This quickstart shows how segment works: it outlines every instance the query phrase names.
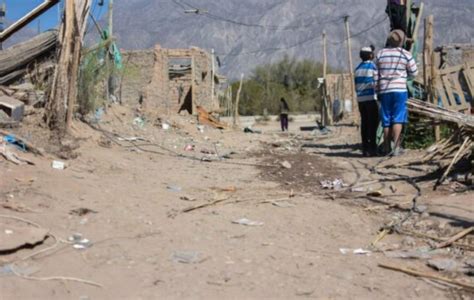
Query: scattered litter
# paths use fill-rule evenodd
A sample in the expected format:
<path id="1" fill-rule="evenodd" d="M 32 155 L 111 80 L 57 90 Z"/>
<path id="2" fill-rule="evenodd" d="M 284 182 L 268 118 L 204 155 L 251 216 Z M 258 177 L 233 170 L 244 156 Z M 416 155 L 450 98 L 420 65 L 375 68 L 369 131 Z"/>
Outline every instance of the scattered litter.
<path id="1" fill-rule="evenodd" d="M 79 250 L 83 250 L 91 247 L 92 245 L 91 241 L 89 239 L 83 238 L 83 235 L 79 233 L 76 233 L 74 234 L 68 238 L 68 241 L 72 243 L 73 244 L 73 248 Z"/>
<path id="2" fill-rule="evenodd" d="M 439 259 L 432 259 L 427 262 L 427 265 L 432 268 L 439 271 L 454 271 L 457 269 L 458 265 L 455 261 L 451 259 L 441 258 Z"/>
<path id="3" fill-rule="evenodd" d="M 119 137 L 118 140 L 121 141 L 126 141 L 130 142 L 139 141 L 145 141 L 145 139 L 140 137 Z"/>
<path id="4" fill-rule="evenodd" d="M 249 126 L 247 127 L 245 127 L 243 131 L 245 132 L 243 133 L 248 133 L 261 134 L 262 132 L 261 130 L 257 130 L 253 129 Z"/>
<path id="5" fill-rule="evenodd" d="M 295 205 L 286 201 L 273 201 L 272 203 L 271 201 L 272 205 L 282 208 L 290 208 L 295 207 Z"/>
<path id="6" fill-rule="evenodd" d="M 325 189 L 332 189 L 337 190 L 347 186 L 348 185 L 344 183 L 342 179 L 341 179 L 338 178 L 331 181 L 332 180 L 326 180 L 320 181 L 320 183 L 324 190 Z"/>
<path id="7" fill-rule="evenodd" d="M 95 123 L 99 123 L 101 120 L 105 112 L 104 108 L 102 107 L 98 108 L 97 108 L 94 114 L 94 121 Z"/>
<path id="8" fill-rule="evenodd" d="M 168 187 L 167 185 L 167 189 L 173 192 L 180 192 L 182 191 L 182 187 L 178 186 L 169 185 Z"/>
<path id="9" fill-rule="evenodd" d="M 5 143 L 3 146 L 0 146 L 0 155 L 1 155 L 6 159 L 11 162 L 18 165 L 22 165 L 27 164 L 34 165 L 34 163 L 33 162 L 26 159 L 22 158 L 15 153 L 9 150 L 8 149 Z"/>
<path id="10" fill-rule="evenodd" d="M 171 128 L 170 124 L 166 123 L 162 123 L 162 129 L 165 130 L 169 130 Z"/>
<path id="11" fill-rule="evenodd" d="M 242 218 L 234 221 L 232 221 L 232 223 L 241 225 L 250 226 L 260 226 L 264 225 L 264 223 L 259 221 L 253 221 L 246 218 Z"/>
<path id="12" fill-rule="evenodd" d="M 52 163 L 52 168 L 55 169 L 60 170 L 64 170 L 66 166 L 64 162 L 55 160 Z"/>
<path id="13" fill-rule="evenodd" d="M 202 125 L 198 125 L 197 128 L 200 133 L 204 133 L 204 126 Z"/>
<path id="14" fill-rule="evenodd" d="M 367 196 L 376 197 L 382 197 L 383 195 L 384 194 L 380 191 L 373 191 L 371 192 L 370 192 L 366 194 Z"/>
<path id="15" fill-rule="evenodd" d="M 202 149 L 200 152 L 203 154 L 214 155 L 216 155 L 216 152 L 211 150 L 206 149 Z"/>
<path id="16" fill-rule="evenodd" d="M 184 151 L 194 151 L 195 149 L 195 145 L 189 144 L 184 147 Z"/>
<path id="17" fill-rule="evenodd" d="M 138 117 L 133 120 L 133 125 L 137 126 L 141 128 L 143 128 L 145 124 L 145 120 L 142 117 Z"/>
<path id="18" fill-rule="evenodd" d="M 355 255 L 364 255 L 369 256 L 373 253 L 371 251 L 362 249 L 363 248 L 354 249 L 344 248 L 340 248 L 339 251 L 343 254 L 345 255 L 351 253 Z"/>
<path id="19" fill-rule="evenodd" d="M 197 199 L 193 197 L 183 196 L 182 197 L 181 195 L 180 200 L 191 202 L 193 202 L 197 200 Z"/>
<path id="20" fill-rule="evenodd" d="M 397 192 L 397 188 L 393 185 L 390 185 L 390 191 L 391 189 L 392 193 L 396 193 Z"/>
<path id="21" fill-rule="evenodd" d="M 198 263 L 203 261 L 204 260 L 200 258 L 200 253 L 195 251 L 175 251 L 172 255 L 171 259 L 175 262 L 177 263 L 192 264 Z"/>
<path id="22" fill-rule="evenodd" d="M 362 187 L 353 187 L 352 189 L 351 187 L 351 192 L 365 192 L 367 191 L 366 188 Z"/>
<path id="23" fill-rule="evenodd" d="M 214 187 L 210 189 L 221 192 L 235 192 L 237 191 L 237 187 L 233 186 L 230 186 L 226 187 L 222 187 L 224 188 L 218 187 Z"/>
<path id="24" fill-rule="evenodd" d="M 22 141 L 15 139 L 17 138 L 13 135 L 5 135 L 3 139 L 6 143 L 14 146 L 18 149 L 22 151 L 26 151 L 26 146 Z"/>
<path id="25" fill-rule="evenodd" d="M 291 163 L 287 161 L 282 161 L 284 162 L 280 162 L 280 165 L 285 168 L 287 169 L 291 169 L 292 167 Z"/>
<path id="26" fill-rule="evenodd" d="M 428 208 L 426 205 L 417 205 L 415 209 L 416 212 L 421 213 L 427 212 Z"/>
<path id="27" fill-rule="evenodd" d="M 88 208 L 77 208 L 79 209 L 74 209 L 69 212 L 70 215 L 83 216 L 92 213 L 96 213 L 98 212 Z"/>

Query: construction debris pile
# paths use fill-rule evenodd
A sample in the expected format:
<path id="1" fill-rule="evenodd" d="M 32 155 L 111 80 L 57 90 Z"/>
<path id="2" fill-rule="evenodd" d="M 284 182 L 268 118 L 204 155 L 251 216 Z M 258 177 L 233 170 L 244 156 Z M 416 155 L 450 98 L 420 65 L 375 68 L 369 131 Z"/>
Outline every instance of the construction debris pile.
<path id="1" fill-rule="evenodd" d="M 48 82 L 54 70 L 55 66 L 54 58 L 57 45 L 57 31 L 48 31 L 30 40 L 19 44 L 0 52 L 0 127 L 12 127 L 17 126 L 25 114 L 30 108 L 43 106 L 46 102 L 46 97 Z"/>

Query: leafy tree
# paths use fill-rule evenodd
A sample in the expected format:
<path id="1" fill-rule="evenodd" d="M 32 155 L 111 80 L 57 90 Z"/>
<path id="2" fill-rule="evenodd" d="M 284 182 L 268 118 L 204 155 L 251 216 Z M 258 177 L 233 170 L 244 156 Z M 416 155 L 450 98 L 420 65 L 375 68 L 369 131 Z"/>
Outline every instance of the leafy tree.
<path id="1" fill-rule="evenodd" d="M 257 115 L 262 114 L 266 111 L 271 114 L 279 114 L 279 99 L 284 97 L 289 104 L 291 112 L 296 113 L 308 113 L 320 110 L 321 96 L 318 87 L 318 78 L 322 77 L 323 69 L 323 64 L 308 59 L 300 60 L 290 57 L 286 55 L 279 61 L 273 64 L 266 64 L 258 66 L 254 69 L 250 78 L 244 81 L 240 99 L 239 110 L 240 114 L 245 115 Z M 234 91 L 238 90 L 239 82 L 235 82 L 231 85 Z M 328 72 L 333 71 L 328 68 Z"/>

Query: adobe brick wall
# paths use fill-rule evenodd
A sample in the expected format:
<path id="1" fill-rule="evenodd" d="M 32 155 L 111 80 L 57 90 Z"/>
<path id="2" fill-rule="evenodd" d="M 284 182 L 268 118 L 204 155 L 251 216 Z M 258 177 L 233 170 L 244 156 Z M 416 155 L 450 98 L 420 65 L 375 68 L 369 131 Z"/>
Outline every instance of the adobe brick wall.
<path id="1" fill-rule="evenodd" d="M 192 85 L 193 107 L 199 105 L 210 111 L 219 109 L 219 104 L 217 95 L 212 101 L 211 91 L 212 87 L 212 78 L 211 55 L 205 51 L 195 47 L 188 49 L 165 49 L 158 45 L 152 50 L 128 51 L 123 54 L 124 61 L 130 70 L 130 75 L 125 76 L 122 87 L 122 102 L 126 105 L 136 105 L 141 94 L 144 96 L 144 104 L 145 108 L 155 110 L 164 114 L 174 114 L 178 112 L 182 105 L 186 95 Z M 190 58 L 192 62 L 192 69 L 190 73 L 170 80 L 169 73 L 169 58 Z M 180 88 L 183 92 L 180 94 Z"/>
<path id="2" fill-rule="evenodd" d="M 146 86 L 150 83 L 152 75 L 153 67 L 155 60 L 153 50 L 140 50 L 138 51 L 127 51 L 123 53 L 123 61 L 126 69 L 122 84 L 122 97 L 121 99 L 123 104 L 133 106 L 137 104 L 140 96 L 144 91 Z"/>

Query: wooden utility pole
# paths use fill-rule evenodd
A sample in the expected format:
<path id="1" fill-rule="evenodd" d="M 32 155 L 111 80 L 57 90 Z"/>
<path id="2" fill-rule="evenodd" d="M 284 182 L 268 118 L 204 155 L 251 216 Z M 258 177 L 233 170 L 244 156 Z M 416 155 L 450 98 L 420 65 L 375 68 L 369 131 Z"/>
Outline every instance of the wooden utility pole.
<path id="1" fill-rule="evenodd" d="M 114 6 L 113 0 L 109 0 L 109 4 L 108 19 L 108 23 L 109 37 L 112 37 L 113 35 L 113 4 Z"/>
<path id="2" fill-rule="evenodd" d="M 355 89 L 354 74 L 352 57 L 351 38 L 349 24 L 349 16 L 345 16 L 344 19 L 345 26 L 346 30 L 346 35 L 348 51 L 348 56 L 349 70 L 351 85 L 350 84 L 351 90 L 351 95 L 352 113 L 353 111 L 354 113 L 356 104 Z"/>
<path id="3" fill-rule="evenodd" d="M 214 78 L 215 74 L 215 50 L 213 49 L 211 49 L 211 64 L 212 68 L 211 77 L 211 102 L 213 106 L 214 104 L 214 100 L 215 86 L 215 82 Z"/>
<path id="4" fill-rule="evenodd" d="M 4 1 L 0 6 L 0 33 L 2 33 L 4 29 L 5 22 L 6 10 L 6 5 Z M 3 44 L 4 43 L 0 42 L 0 50 L 3 50 Z"/>
<path id="5" fill-rule="evenodd" d="M 67 129 L 71 129 L 72 121 L 77 98 L 77 83 L 80 59 L 81 57 L 82 43 L 87 25 L 87 17 L 90 10 L 91 0 L 65 0 L 65 18 L 61 25 L 59 37 L 59 51 L 58 60 L 53 77 L 51 91 L 46 108 L 46 120 L 51 129 L 57 130 L 61 138 L 65 134 Z"/>
<path id="6" fill-rule="evenodd" d="M 326 81 L 327 73 L 327 38 L 326 33 L 327 32 L 323 31 L 323 81 L 321 87 L 322 102 L 321 113 L 321 122 L 323 126 L 324 126 L 332 125 L 332 105 L 329 103 L 327 95 L 327 85 Z"/>
<path id="7" fill-rule="evenodd" d="M 323 77 L 326 78 L 327 72 L 327 39 L 326 32 L 324 29 L 323 34 Z"/>
<path id="8" fill-rule="evenodd" d="M 427 96 L 429 101 L 434 104 L 437 105 L 438 96 L 436 92 L 437 78 L 436 55 L 433 48 L 433 41 L 434 35 L 433 31 L 434 25 L 434 18 L 432 14 L 429 17 L 425 19 L 425 27 L 423 63 L 424 81 L 425 90 L 427 90 Z M 434 130 L 435 140 L 438 141 L 441 139 L 440 129 L 440 125 L 435 125 Z"/>
<path id="9" fill-rule="evenodd" d="M 234 109 L 234 118 L 233 123 L 234 127 L 238 125 L 240 123 L 239 118 L 239 108 L 240 96 L 243 84 L 244 75 L 242 72 L 240 82 L 236 97 L 236 101 Z"/>
<path id="10" fill-rule="evenodd" d="M 115 96 L 115 91 L 116 87 L 115 80 L 115 69 L 113 53 L 113 44 L 108 42 L 107 47 L 107 57 L 106 62 L 109 75 L 107 82 L 107 100 L 110 102 L 111 96 Z M 108 11 L 108 27 L 109 39 L 113 41 L 113 8 L 114 4 L 113 0 L 109 0 Z"/>

